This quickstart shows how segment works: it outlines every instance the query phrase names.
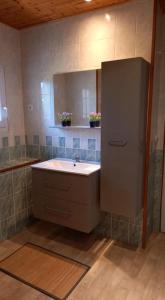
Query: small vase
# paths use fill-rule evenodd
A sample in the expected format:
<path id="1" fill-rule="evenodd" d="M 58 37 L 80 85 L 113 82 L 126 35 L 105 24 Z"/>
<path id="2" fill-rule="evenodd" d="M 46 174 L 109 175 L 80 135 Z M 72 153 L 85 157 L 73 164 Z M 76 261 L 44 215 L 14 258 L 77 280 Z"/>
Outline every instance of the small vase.
<path id="1" fill-rule="evenodd" d="M 95 121 L 90 121 L 90 127 L 93 128 L 95 127 Z"/>
<path id="2" fill-rule="evenodd" d="M 67 121 L 63 120 L 65 121 L 61 121 L 61 125 L 64 127 L 68 126 L 67 125 Z"/>
<path id="3" fill-rule="evenodd" d="M 98 121 L 95 121 L 95 127 L 100 127 L 100 120 L 96 120 Z"/>
<path id="4" fill-rule="evenodd" d="M 67 122 L 66 120 L 67 126 L 71 126 L 71 120 L 67 120 Z"/>

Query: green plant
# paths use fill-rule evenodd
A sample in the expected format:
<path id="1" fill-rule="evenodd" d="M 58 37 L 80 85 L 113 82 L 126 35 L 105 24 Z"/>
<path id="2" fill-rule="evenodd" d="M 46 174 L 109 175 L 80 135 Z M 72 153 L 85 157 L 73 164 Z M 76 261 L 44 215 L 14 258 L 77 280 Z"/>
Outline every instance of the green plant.
<path id="1" fill-rule="evenodd" d="M 89 114 L 89 120 L 93 122 L 98 121 L 102 120 L 101 119 L 101 113 L 97 113 L 93 112 Z"/>
<path id="2" fill-rule="evenodd" d="M 72 117 L 72 113 L 66 112 L 62 112 L 64 113 L 58 113 L 58 117 L 61 122 L 66 121 L 71 121 Z"/>

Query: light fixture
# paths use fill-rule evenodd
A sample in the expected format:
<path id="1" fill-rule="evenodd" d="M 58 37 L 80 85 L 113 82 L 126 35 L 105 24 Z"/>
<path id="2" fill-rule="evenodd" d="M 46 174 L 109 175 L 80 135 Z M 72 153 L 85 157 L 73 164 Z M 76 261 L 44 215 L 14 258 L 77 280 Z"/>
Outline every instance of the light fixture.
<path id="1" fill-rule="evenodd" d="M 85 2 L 91 2 L 93 0 L 85 0 Z"/>
<path id="2" fill-rule="evenodd" d="M 106 13 L 105 15 L 105 19 L 109 22 L 111 19 L 111 18 L 110 14 Z"/>

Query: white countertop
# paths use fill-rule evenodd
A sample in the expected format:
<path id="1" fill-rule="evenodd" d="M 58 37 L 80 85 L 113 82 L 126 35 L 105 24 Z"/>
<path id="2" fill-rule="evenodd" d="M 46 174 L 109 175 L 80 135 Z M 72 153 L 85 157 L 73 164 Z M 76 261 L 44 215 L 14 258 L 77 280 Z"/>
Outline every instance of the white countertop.
<path id="1" fill-rule="evenodd" d="M 39 163 L 32 165 L 32 168 L 39 169 L 51 170 L 52 171 L 68 173 L 83 175 L 89 176 L 91 174 L 100 170 L 100 164 L 89 163 L 83 162 L 76 162 L 69 160 L 61 160 L 53 159 L 51 160 L 50 160 Z"/>

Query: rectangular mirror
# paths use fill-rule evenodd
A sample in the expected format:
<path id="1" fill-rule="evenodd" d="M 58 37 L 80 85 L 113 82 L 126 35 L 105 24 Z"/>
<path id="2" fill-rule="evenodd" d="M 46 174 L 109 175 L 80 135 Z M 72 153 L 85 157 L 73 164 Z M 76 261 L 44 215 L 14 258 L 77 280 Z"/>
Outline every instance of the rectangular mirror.
<path id="1" fill-rule="evenodd" d="M 67 112 L 72 114 L 72 126 L 89 126 L 89 114 L 92 112 L 101 112 L 101 70 L 90 70 L 88 71 L 82 71 L 69 73 L 59 74 L 54 75 L 53 81 L 54 83 L 54 98 L 55 120 L 55 125 L 60 125 L 61 123 L 59 119 L 59 113 Z"/>

